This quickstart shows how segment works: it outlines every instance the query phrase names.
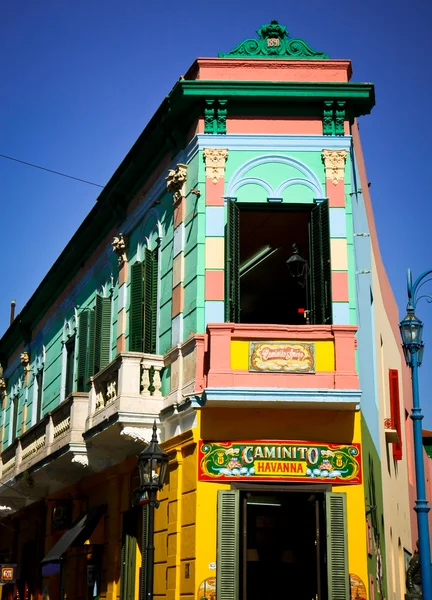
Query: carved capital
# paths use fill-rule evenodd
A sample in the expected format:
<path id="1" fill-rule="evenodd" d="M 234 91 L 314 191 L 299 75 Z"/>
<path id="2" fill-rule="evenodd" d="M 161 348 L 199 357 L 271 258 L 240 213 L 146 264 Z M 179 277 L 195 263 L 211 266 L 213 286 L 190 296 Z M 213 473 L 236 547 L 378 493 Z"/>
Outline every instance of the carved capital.
<path id="1" fill-rule="evenodd" d="M 187 167 L 187 165 L 179 163 L 175 169 L 170 169 L 166 178 L 167 184 L 167 190 L 175 195 L 173 197 L 175 203 L 182 198 L 181 197 L 186 195 Z"/>
<path id="2" fill-rule="evenodd" d="M 6 381 L 4 378 L 0 378 L 0 397 L 5 392 L 7 388 Z"/>
<path id="3" fill-rule="evenodd" d="M 204 148 L 204 159 L 206 166 L 206 178 L 210 178 L 213 183 L 217 183 L 220 179 L 224 177 L 225 164 L 228 156 L 228 149 L 212 148 Z"/>
<path id="4" fill-rule="evenodd" d="M 326 179 L 331 179 L 332 183 L 336 185 L 340 181 L 344 179 L 345 162 L 347 155 L 347 150 L 322 150 L 322 157 L 324 162 L 326 175 Z"/>
<path id="5" fill-rule="evenodd" d="M 112 241 L 111 244 L 114 252 L 117 254 L 118 258 L 119 265 L 122 265 L 127 259 L 127 253 L 128 237 L 124 233 L 119 233 L 118 236 L 115 236 Z"/>
<path id="6" fill-rule="evenodd" d="M 20 356 L 20 361 L 22 365 L 26 368 L 29 366 L 30 362 L 30 356 L 28 352 L 22 352 Z"/>

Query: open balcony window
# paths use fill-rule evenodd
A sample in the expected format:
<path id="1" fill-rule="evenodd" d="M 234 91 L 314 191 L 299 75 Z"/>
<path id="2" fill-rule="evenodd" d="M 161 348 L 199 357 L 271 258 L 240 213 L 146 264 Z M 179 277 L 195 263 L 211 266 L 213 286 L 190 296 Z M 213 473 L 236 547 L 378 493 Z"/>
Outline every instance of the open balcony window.
<path id="1" fill-rule="evenodd" d="M 330 251 L 328 203 L 324 202 L 310 207 L 304 205 L 276 206 L 239 205 L 231 198 L 228 202 L 226 238 L 225 301 L 225 317 L 228 322 L 286 324 L 331 324 Z M 299 260 L 286 264 L 294 253 Z"/>

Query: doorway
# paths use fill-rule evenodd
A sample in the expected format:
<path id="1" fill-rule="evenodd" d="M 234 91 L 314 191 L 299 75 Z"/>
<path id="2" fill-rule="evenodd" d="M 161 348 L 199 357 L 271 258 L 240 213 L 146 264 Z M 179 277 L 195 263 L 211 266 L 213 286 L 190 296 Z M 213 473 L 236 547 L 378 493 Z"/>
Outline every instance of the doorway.
<path id="1" fill-rule="evenodd" d="M 325 562 L 325 526 L 324 493 L 298 492 L 256 492 L 242 491 L 241 498 L 240 599 L 245 600 L 258 600 L 281 597 L 296 600 L 324 600 L 323 591 L 326 587 Z"/>

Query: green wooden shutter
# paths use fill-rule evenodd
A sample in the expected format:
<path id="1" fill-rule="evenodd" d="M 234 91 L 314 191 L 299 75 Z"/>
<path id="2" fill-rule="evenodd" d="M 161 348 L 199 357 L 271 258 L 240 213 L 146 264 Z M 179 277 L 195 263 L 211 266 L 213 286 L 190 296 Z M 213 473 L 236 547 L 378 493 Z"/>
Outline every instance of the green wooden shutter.
<path id="1" fill-rule="evenodd" d="M 330 324 L 332 320 L 331 289 L 330 237 L 329 224 L 329 216 L 328 201 L 324 201 L 313 208 L 311 215 L 311 233 L 310 237 L 311 247 L 311 295 L 312 301 L 311 305 L 312 319 L 312 323 L 317 324 Z"/>
<path id="2" fill-rule="evenodd" d="M 131 270 L 130 295 L 130 307 L 129 330 L 129 350 L 132 351 L 143 352 L 143 263 L 137 262 L 132 265 Z"/>
<path id="3" fill-rule="evenodd" d="M 239 542 L 240 498 L 238 490 L 218 490 L 218 520 L 217 529 L 216 594 L 217 600 L 238 600 L 239 596 Z"/>
<path id="4" fill-rule="evenodd" d="M 156 353 L 156 335 L 157 313 L 157 261 L 155 251 L 151 251 L 145 248 L 144 273 L 144 352 L 152 353 Z"/>
<path id="5" fill-rule="evenodd" d="M 148 504 L 142 504 L 142 537 L 141 541 L 142 563 L 140 578 L 140 588 L 141 592 L 139 598 L 147 598 L 146 588 L 147 574 L 146 575 L 147 559 L 148 531 Z"/>
<path id="6" fill-rule="evenodd" d="M 327 539 L 327 562 L 328 600 L 349 600 L 350 596 L 349 587 L 348 559 L 347 536 L 346 493 L 326 492 L 326 517 Z"/>
<path id="7" fill-rule="evenodd" d="M 136 546 L 137 542 L 136 535 L 136 511 L 132 510 L 124 513 L 123 518 L 122 549 L 121 556 L 120 593 L 120 600 L 134 600 L 135 596 L 135 579 L 136 557 Z"/>
<path id="8" fill-rule="evenodd" d="M 89 311 L 88 324 L 88 333 L 87 356 L 87 362 L 86 381 L 91 376 L 95 374 L 95 348 L 96 344 L 95 333 L 95 310 Z"/>
<path id="9" fill-rule="evenodd" d="M 98 373 L 100 369 L 101 359 L 101 348 L 100 344 L 102 323 L 102 297 L 97 293 L 95 304 L 95 319 L 94 317 L 95 325 L 95 337 L 94 360 L 94 373 Z"/>
<path id="10" fill-rule="evenodd" d="M 156 353 L 157 347 L 157 315 L 158 287 L 158 279 L 159 275 L 158 268 L 158 247 L 152 251 L 152 292 L 150 301 L 151 303 L 152 320 L 151 323 L 151 353 Z"/>
<path id="11" fill-rule="evenodd" d="M 240 278 L 239 274 L 240 260 L 240 212 L 238 206 L 235 201 L 228 199 L 227 204 L 227 219 L 225 241 L 225 322 L 240 322 Z"/>
<path id="12" fill-rule="evenodd" d="M 88 330 L 88 311 L 84 310 L 79 317 L 78 346 L 78 364 L 77 368 L 78 372 L 77 383 L 77 392 L 83 392 L 84 390 L 86 371 L 87 344 Z"/>
<path id="13" fill-rule="evenodd" d="M 111 298 L 107 298 L 96 295 L 95 314 L 95 334 L 94 373 L 98 372 L 108 364 L 110 359 L 110 339 L 111 317 Z"/>

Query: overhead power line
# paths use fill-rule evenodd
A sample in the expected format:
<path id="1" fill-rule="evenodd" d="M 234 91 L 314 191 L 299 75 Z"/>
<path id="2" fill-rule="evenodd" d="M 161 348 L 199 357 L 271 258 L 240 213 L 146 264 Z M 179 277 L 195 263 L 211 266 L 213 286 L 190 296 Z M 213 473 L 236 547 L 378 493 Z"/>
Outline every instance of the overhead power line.
<path id="1" fill-rule="evenodd" d="M 20 163 L 25 165 L 58 175 L 67 178 L 75 180 L 83 183 L 101 188 L 105 186 L 76 177 L 47 168 L 25 161 L 6 155 L 0 153 L 0 157 Z"/>

